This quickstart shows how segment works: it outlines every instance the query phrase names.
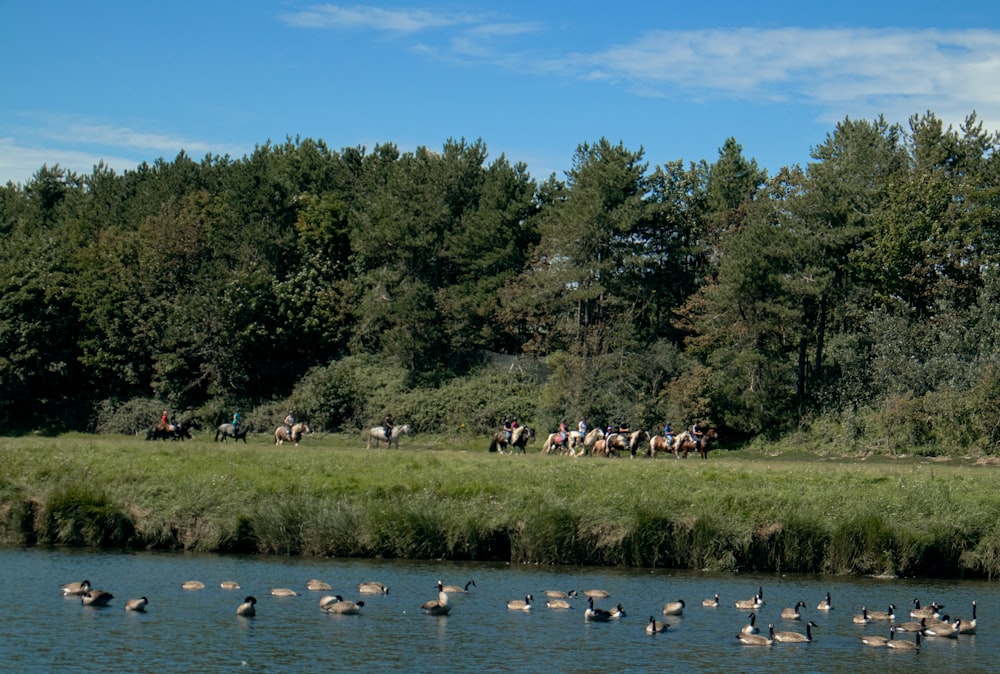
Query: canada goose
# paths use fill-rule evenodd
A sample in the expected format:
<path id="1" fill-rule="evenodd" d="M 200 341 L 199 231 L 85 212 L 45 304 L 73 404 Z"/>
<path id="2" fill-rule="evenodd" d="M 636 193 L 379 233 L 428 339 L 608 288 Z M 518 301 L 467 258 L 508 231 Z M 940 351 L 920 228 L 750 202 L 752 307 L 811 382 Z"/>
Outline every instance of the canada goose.
<path id="1" fill-rule="evenodd" d="M 649 634 L 655 634 L 665 632 L 669 627 L 668 623 L 656 621 L 653 615 L 651 615 L 648 623 L 645 628 L 645 631 Z"/>
<path id="2" fill-rule="evenodd" d="M 759 608 L 764 604 L 759 594 L 756 594 L 751 600 L 737 600 L 734 605 L 737 609 L 746 610 L 755 610 Z"/>
<path id="3" fill-rule="evenodd" d="M 605 598 L 610 597 L 610 593 L 604 590 L 598 589 L 592 589 L 586 590 L 583 593 L 586 597 L 594 599 Z"/>
<path id="4" fill-rule="evenodd" d="M 77 596 L 82 595 L 89 591 L 91 587 L 91 584 L 89 580 L 82 580 L 84 581 L 67 583 L 62 586 L 62 591 L 65 596 Z"/>
<path id="5" fill-rule="evenodd" d="M 358 584 L 358 589 L 361 594 L 389 594 L 389 588 L 382 583 L 371 581 L 369 582 L 363 582 Z"/>
<path id="6" fill-rule="evenodd" d="M 774 633 L 773 624 L 769 626 L 769 631 L 767 636 L 755 633 L 753 634 L 739 633 L 735 636 L 743 645 L 762 646 L 769 646 L 773 644 L 774 638 Z"/>
<path id="7" fill-rule="evenodd" d="M 752 612 L 748 614 L 749 624 L 745 625 L 741 630 L 741 633 L 746 635 L 759 634 L 759 629 L 756 625 L 756 614 Z"/>
<path id="8" fill-rule="evenodd" d="M 356 602 L 348 600 L 344 600 L 341 595 L 336 595 L 333 601 L 325 604 L 321 604 L 321 608 L 328 613 L 343 615 L 356 615 L 360 614 L 360 610 L 364 605 L 364 601 L 360 601 Z"/>
<path id="9" fill-rule="evenodd" d="M 720 604 L 720 599 L 718 594 L 716 593 L 713 598 L 707 598 L 702 600 L 702 606 L 709 608 L 717 608 Z"/>
<path id="10" fill-rule="evenodd" d="M 468 594 L 470 586 L 476 586 L 475 580 L 469 580 L 464 587 L 460 586 L 452 585 L 448 585 L 444 586 L 443 590 L 450 594 Z"/>
<path id="11" fill-rule="evenodd" d="M 868 611 L 868 615 L 871 620 L 886 620 L 891 621 L 895 620 L 895 612 L 896 606 L 890 602 L 887 611 Z"/>
<path id="12" fill-rule="evenodd" d="M 552 609 L 572 609 L 573 607 L 564 599 L 551 599 L 546 602 L 546 607 Z"/>
<path id="13" fill-rule="evenodd" d="M 792 608 L 784 608 L 781 612 L 781 618 L 785 620 L 798 620 L 801 618 L 801 614 L 798 610 L 800 607 L 805 609 L 806 605 L 804 601 L 800 601 Z"/>
<path id="14" fill-rule="evenodd" d="M 810 621 L 806 623 L 806 633 L 804 634 L 792 631 L 782 631 L 774 632 L 772 638 L 776 641 L 782 643 L 793 643 L 812 642 L 811 627 L 819 627 L 815 622 Z"/>
<path id="15" fill-rule="evenodd" d="M 332 589 L 331 585 L 321 580 L 317 579 L 311 579 L 307 581 L 306 586 L 307 590 L 312 591 L 331 591 Z"/>
<path id="16" fill-rule="evenodd" d="M 255 616 L 255 610 L 256 598 L 252 596 L 247 596 L 244 601 L 237 607 L 236 612 L 237 616 L 250 617 Z"/>
<path id="17" fill-rule="evenodd" d="M 828 611 L 833 609 L 831 597 L 831 593 L 827 592 L 824 599 L 817 605 L 817 610 Z"/>
<path id="18" fill-rule="evenodd" d="M 869 614 L 866 607 L 864 605 L 862 608 L 862 613 L 858 614 L 853 617 L 853 624 L 867 624 L 873 621 Z"/>
<path id="19" fill-rule="evenodd" d="M 448 594 L 443 589 L 443 583 L 439 580 L 437 584 L 438 592 L 438 598 L 435 600 L 429 600 L 424 603 L 421 608 L 426 614 L 440 616 L 448 615 L 451 609 Z"/>
<path id="20" fill-rule="evenodd" d="M 238 582 L 234 581 L 222 581 L 220 584 L 221 589 L 230 590 L 237 590 L 241 588 Z"/>
<path id="21" fill-rule="evenodd" d="M 977 618 L 976 613 L 977 603 L 974 599 L 972 602 L 972 619 L 969 621 L 962 621 L 960 630 L 960 634 L 976 634 Z"/>
<path id="22" fill-rule="evenodd" d="M 322 610 L 326 610 L 328 606 L 340 601 L 339 596 L 329 595 L 323 595 L 319 601 L 319 605 Z"/>
<path id="23" fill-rule="evenodd" d="M 144 612 L 148 603 L 148 599 L 144 596 L 140 597 L 141 598 L 127 600 L 125 604 L 125 611 L 140 612 Z"/>
<path id="24" fill-rule="evenodd" d="M 270 590 L 270 594 L 275 597 L 287 597 L 300 596 L 299 593 L 289 588 L 274 588 Z"/>
<path id="25" fill-rule="evenodd" d="M 686 605 L 684 600 L 681 599 L 676 601 L 668 602 L 663 606 L 662 613 L 664 615 L 681 615 Z"/>
<path id="26" fill-rule="evenodd" d="M 204 583 L 200 581 L 194 580 L 190 580 L 182 583 L 181 587 L 185 590 L 192 591 L 196 591 L 204 589 L 205 587 Z"/>
<path id="27" fill-rule="evenodd" d="M 622 604 L 620 602 L 610 611 L 611 615 L 611 618 L 617 619 L 627 617 L 627 615 L 623 608 Z"/>
<path id="28" fill-rule="evenodd" d="M 82 605 L 101 607 L 103 606 L 107 606 L 110 600 L 115 597 L 110 593 L 102 590 L 96 590 L 92 589 L 81 595 L 81 601 Z"/>
<path id="29" fill-rule="evenodd" d="M 546 597 L 556 599 L 564 599 L 575 598 L 579 595 L 576 590 L 571 590 L 567 592 L 560 591 L 556 590 L 546 590 L 542 592 Z"/>
<path id="30" fill-rule="evenodd" d="M 913 607 L 910 611 L 910 617 L 915 619 L 926 618 L 941 618 L 941 609 L 945 607 L 939 604 L 935 601 L 928 606 L 922 607 L 918 597 L 912 600 Z"/>
<path id="31" fill-rule="evenodd" d="M 921 646 L 921 636 L 920 632 L 915 633 L 915 642 L 894 639 L 895 631 L 894 627 L 890 627 L 890 638 L 886 641 L 885 646 L 888 648 L 900 650 L 919 650 Z"/>
<path id="32" fill-rule="evenodd" d="M 957 638 L 960 633 L 961 624 L 962 620 L 958 619 L 952 624 L 946 623 L 935 625 L 925 628 L 924 633 L 930 636 L 949 638 Z"/>
<path id="33" fill-rule="evenodd" d="M 918 621 L 909 621 L 895 624 L 896 631 L 901 632 L 921 632 L 927 628 L 927 618 L 922 618 Z"/>
<path id="34" fill-rule="evenodd" d="M 600 608 L 594 607 L 593 597 L 588 597 L 588 607 L 585 611 L 585 621 L 595 621 L 606 622 L 610 620 L 612 616 L 610 611 Z"/>
<path id="35" fill-rule="evenodd" d="M 533 597 L 531 594 L 527 594 L 524 600 L 516 599 L 507 601 L 507 606 L 508 610 L 515 610 L 530 611 L 532 608 Z"/>
<path id="36" fill-rule="evenodd" d="M 861 637 L 862 644 L 871 647 L 885 647 L 890 638 L 878 635 L 866 635 Z"/>

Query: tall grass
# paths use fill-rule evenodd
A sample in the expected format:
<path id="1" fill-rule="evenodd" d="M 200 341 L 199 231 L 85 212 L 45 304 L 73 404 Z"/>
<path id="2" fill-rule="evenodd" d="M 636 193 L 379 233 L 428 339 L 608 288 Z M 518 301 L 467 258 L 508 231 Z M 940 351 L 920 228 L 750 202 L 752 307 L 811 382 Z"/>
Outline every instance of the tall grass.
<path id="1" fill-rule="evenodd" d="M 401 450 L 365 450 L 357 435 L 310 436 L 298 447 L 274 447 L 267 437 L 253 437 L 248 445 L 216 444 L 203 438 L 174 444 L 114 436 L 69 435 L 0 439 L 0 543 L 272 553 L 294 555 L 499 560 L 522 563 L 622 566 L 949 577 L 1000 577 L 1000 495 L 993 493 L 994 469 L 956 461 L 827 459 L 809 455 L 774 457 L 751 453 L 713 453 L 707 461 L 577 459 L 487 454 L 485 440 L 475 445 L 438 436 L 416 436 L 405 441 Z"/>

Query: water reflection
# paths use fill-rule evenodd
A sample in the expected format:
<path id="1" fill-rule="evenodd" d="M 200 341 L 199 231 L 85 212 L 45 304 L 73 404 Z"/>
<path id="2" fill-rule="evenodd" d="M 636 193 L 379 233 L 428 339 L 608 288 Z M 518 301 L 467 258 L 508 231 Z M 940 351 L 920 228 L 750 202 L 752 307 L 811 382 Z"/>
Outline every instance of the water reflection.
<path id="1" fill-rule="evenodd" d="M 367 671 L 578 671 L 830 671 L 836 668 L 901 668 L 913 666 L 941 671 L 993 671 L 1000 652 L 1000 639 L 991 624 L 1000 595 L 994 583 L 784 576 L 724 575 L 663 571 L 356 560 L 340 560 L 143 553 L 135 554 L 38 549 L 0 549 L 0 577 L 27 600 L 8 605 L 0 615 L 4 668 L 13 671 L 104 671 L 115 669 L 156 672 L 223 671 L 300 672 L 363 667 Z M 971 602 L 979 600 L 979 633 L 954 639 L 926 638 L 920 653 L 893 652 L 861 645 L 862 634 L 888 634 L 888 621 L 856 626 L 851 619 L 863 606 L 883 608 L 894 602 L 900 613 L 916 596 L 925 604 L 939 600 L 951 616 L 971 617 Z M 747 621 L 747 611 L 735 608 L 735 601 L 752 597 L 760 586 L 766 603 L 757 610 L 759 627 L 805 632 L 805 620 L 815 620 L 814 642 L 757 648 L 740 646 L 734 636 Z M 629 616 L 605 623 L 584 622 L 585 596 L 570 600 L 571 609 L 547 610 L 543 590 L 605 588 L 611 596 L 595 602 L 608 610 L 621 601 Z M 82 607 L 78 598 L 63 598 L 61 584 L 85 578 L 116 595 L 109 607 Z M 469 592 L 449 596 L 454 608 L 449 616 L 427 617 L 419 607 L 437 593 L 437 580 L 460 586 L 475 578 Z M 361 616 L 330 615 L 319 608 L 319 598 L 327 593 L 366 603 Z M 234 612 L 247 594 L 258 597 L 256 618 L 239 619 Z M 532 611 L 508 611 L 506 601 L 531 593 L 536 597 Z M 359 594 L 357 584 L 376 579 L 390 587 L 389 594 Z M 146 613 L 124 612 L 125 599 L 146 595 L 150 601 Z M 650 635 L 645 630 L 650 614 L 672 625 L 665 633 Z M 686 605 L 680 616 L 661 616 L 664 603 L 684 598 Z M 782 621 L 780 612 L 802 600 L 801 621 Z M 307 591 L 305 582 L 315 577 L 331 584 L 334 591 Z M 301 596 L 271 597 L 271 588 L 293 587 Z M 180 584 L 193 578 L 205 582 L 205 590 L 184 591 Z M 701 599 L 719 593 L 720 607 L 703 608 Z M 829 591 L 835 610 L 815 609 Z M 221 589 L 222 580 L 238 580 L 241 590 Z"/>

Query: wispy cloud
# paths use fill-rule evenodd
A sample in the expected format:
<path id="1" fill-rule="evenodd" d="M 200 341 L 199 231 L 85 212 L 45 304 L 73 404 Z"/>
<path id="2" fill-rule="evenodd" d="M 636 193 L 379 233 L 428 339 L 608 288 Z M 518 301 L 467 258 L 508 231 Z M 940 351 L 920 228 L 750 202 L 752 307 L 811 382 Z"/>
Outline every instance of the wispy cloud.
<path id="1" fill-rule="evenodd" d="M 282 17 L 289 25 L 314 28 L 365 29 L 412 35 L 438 29 L 440 41 L 410 44 L 413 51 L 426 57 L 486 64 L 544 78 L 559 78 L 622 87 L 633 95 L 700 102 L 745 101 L 812 106 L 821 122 L 837 121 L 845 115 L 873 117 L 883 113 L 896 120 L 929 109 L 945 119 L 959 119 L 975 109 L 987 123 L 1000 122 L 1000 31 L 975 29 L 966 30 L 838 28 L 747 28 L 690 30 L 648 30 L 629 42 L 593 50 L 552 40 L 543 48 L 516 39 L 528 35 L 544 35 L 546 27 L 538 21 L 500 21 L 492 15 L 325 4 Z"/>
<path id="2" fill-rule="evenodd" d="M 349 29 L 364 29 L 402 33 L 418 33 L 426 30 L 481 23 L 482 19 L 474 15 L 466 13 L 446 13 L 415 9 L 386 9 L 368 6 L 357 6 L 351 7 L 329 4 L 313 6 L 301 11 L 283 14 L 280 19 L 292 27 L 323 29 L 336 28 Z"/>
<path id="3" fill-rule="evenodd" d="M 906 115 L 928 109 L 945 114 L 978 109 L 1000 121 L 1000 32 L 987 30 L 817 29 L 790 28 L 770 29 L 745 28 L 728 30 L 650 31 L 630 43 L 587 54 L 568 57 L 562 65 L 581 79 L 602 79 L 623 84 L 639 95 L 692 98 L 696 100 L 740 100 L 813 104 L 836 118 L 842 118 L 845 110 L 868 115 L 901 112 Z"/>

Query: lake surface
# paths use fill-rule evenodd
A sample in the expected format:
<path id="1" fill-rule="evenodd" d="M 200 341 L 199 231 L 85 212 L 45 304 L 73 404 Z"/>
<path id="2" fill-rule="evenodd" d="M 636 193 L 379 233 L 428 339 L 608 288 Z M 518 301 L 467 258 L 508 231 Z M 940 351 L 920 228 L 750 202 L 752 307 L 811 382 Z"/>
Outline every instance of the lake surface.
<path id="1" fill-rule="evenodd" d="M 303 672 L 357 669 L 366 671 L 613 672 L 642 671 L 711 672 L 757 672 L 901 671 L 914 667 L 939 672 L 987 672 L 1000 670 L 1000 634 L 996 619 L 1000 587 L 989 582 L 897 580 L 808 576 L 736 575 L 581 567 L 528 567 L 493 564 L 101 552 L 39 548 L 0 548 L 0 577 L 8 590 L 6 606 L 0 613 L 0 670 L 20 672 L 103 672 L 113 670 L 144 672 Z M 971 618 L 971 601 L 978 602 L 978 634 L 955 639 L 925 638 L 920 653 L 870 648 L 859 643 L 862 634 L 888 634 L 888 622 L 857 627 L 851 619 L 863 607 L 884 611 L 890 602 L 906 613 L 914 596 L 926 604 L 937 599 L 951 616 Z M 762 585 L 766 604 L 758 612 L 758 625 L 804 632 L 806 618 L 816 621 L 812 643 L 750 647 L 739 644 L 734 636 L 749 620 L 732 602 L 750 597 Z M 621 602 L 628 616 L 606 624 L 584 621 L 585 599 L 575 599 L 571 610 L 547 610 L 541 591 L 600 588 L 612 594 L 597 604 L 608 609 Z M 332 616 L 319 610 L 320 593 L 304 588 L 310 577 L 327 581 L 344 598 L 366 602 L 360 616 Z M 116 596 L 107 608 L 86 607 L 60 594 L 62 584 L 86 579 Z M 422 614 L 420 604 L 436 597 L 436 580 L 455 585 L 477 582 L 468 595 L 454 596 L 451 615 L 439 618 Z M 256 618 L 238 618 L 234 611 L 247 594 L 258 598 Z M 388 595 L 359 595 L 357 583 L 377 580 L 391 587 Z M 535 608 L 529 612 L 507 611 L 505 601 L 535 594 Z M 782 621 L 779 612 L 801 600 L 807 604 L 802 621 Z M 124 612 L 124 601 L 144 595 L 150 600 L 146 614 Z M 681 617 L 662 617 L 663 603 L 683 598 L 687 605 Z M 650 615 L 672 624 L 666 633 L 650 636 L 644 630 Z M 302 596 L 283 598 L 270 597 L 270 588 L 294 588 Z M 204 591 L 184 591 L 180 584 L 192 578 L 206 583 Z M 836 609 L 822 613 L 815 608 L 828 591 Z M 704 609 L 700 601 L 719 593 L 721 607 Z M 221 581 L 238 580 L 242 590 L 222 590 Z"/>

